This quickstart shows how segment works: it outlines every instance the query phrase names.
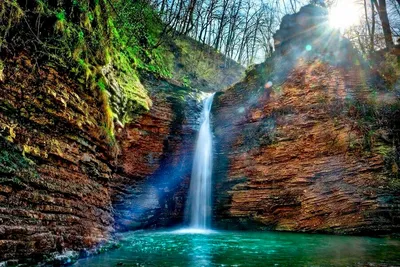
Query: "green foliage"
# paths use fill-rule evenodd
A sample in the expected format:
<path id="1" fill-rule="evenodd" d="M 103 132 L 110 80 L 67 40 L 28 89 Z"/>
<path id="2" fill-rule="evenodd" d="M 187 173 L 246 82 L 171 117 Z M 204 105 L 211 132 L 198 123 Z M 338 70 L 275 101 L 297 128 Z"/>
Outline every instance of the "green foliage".
<path id="1" fill-rule="evenodd" d="M 168 69 L 168 64 L 165 64 L 168 59 L 164 57 L 165 52 L 163 48 L 157 45 L 159 40 L 160 35 L 163 29 L 163 25 L 158 13 L 149 5 L 144 1 L 116 1 L 114 8 L 120 11 L 113 22 L 113 27 L 124 34 L 124 36 L 115 35 L 124 49 L 127 49 L 129 54 L 134 60 L 136 68 L 143 69 L 164 76 L 170 76 L 170 69 Z"/>
<path id="2" fill-rule="evenodd" d="M 105 83 L 104 79 L 100 79 L 97 83 L 97 85 L 100 90 L 100 92 L 105 92 L 107 87 L 106 83 Z"/>
<path id="3" fill-rule="evenodd" d="M 182 78 L 183 84 L 185 87 L 191 87 L 191 81 L 189 77 L 187 76 L 185 76 Z"/>
<path id="4" fill-rule="evenodd" d="M 400 164 L 400 155 L 395 146 L 382 146 L 378 147 L 378 152 L 384 156 L 386 170 L 387 170 L 391 177 L 396 178 L 400 178 L 400 168 L 399 170 Z"/>
<path id="5" fill-rule="evenodd" d="M 380 75 L 385 79 L 387 87 L 389 88 L 393 88 L 396 84 L 397 83 L 400 76 L 400 57 L 397 56 L 391 53 L 386 53 L 384 56 L 384 60 L 381 61 L 377 67 L 377 69 Z"/>
<path id="6" fill-rule="evenodd" d="M 22 152 L 21 154 L 6 150 L 2 149 L 0 152 L 0 171 L 3 173 L 13 173 L 21 169 L 29 167 L 28 161 L 22 156 Z"/>
<path id="7" fill-rule="evenodd" d="M 237 63 L 225 58 L 222 54 L 210 47 L 199 43 L 188 37 L 181 36 L 173 41 L 168 42 L 163 45 L 164 52 L 162 57 L 163 63 L 172 73 L 173 78 L 183 83 L 184 86 L 190 86 L 202 90 L 219 90 L 224 88 L 239 80 L 244 74 L 244 68 Z"/>
<path id="8" fill-rule="evenodd" d="M 16 0 L 5 0 L 0 2 L 0 47 L 6 47 L 8 40 L 22 40 L 21 45 L 32 53 L 40 61 L 46 60 L 71 72 L 71 76 L 81 83 L 82 87 L 93 91 L 103 103 L 106 134 L 113 138 L 113 121 L 116 117 L 123 122 L 128 122 L 134 113 L 150 109 L 151 101 L 138 77 L 138 70 L 143 69 L 162 76 L 170 77 L 169 62 L 170 58 L 164 57 L 164 48 L 156 45 L 163 26 L 157 12 L 145 1 L 72 0 L 64 2 L 37 0 L 30 2 L 29 5 L 20 6 Z M 124 99 L 121 103 L 126 106 L 121 109 L 127 114 L 114 114 L 113 105 L 104 103 L 113 101 L 113 97 L 108 94 L 119 90 Z M 104 68 L 109 68 L 111 73 L 104 74 Z M 3 66 L 0 65 L 0 80 L 2 77 Z M 111 82 L 119 88 L 110 89 Z M 34 44 L 26 47 L 25 44 Z M 112 78 L 106 76 L 112 74 Z"/>
<path id="9" fill-rule="evenodd" d="M 192 43 L 182 39 L 175 41 L 179 49 L 180 49 L 182 65 L 184 66 L 184 73 L 194 73 L 194 76 L 201 77 L 206 80 L 213 80 L 215 77 L 215 59 L 210 56 L 211 55 L 201 49 L 195 49 Z M 186 74 L 183 74 L 182 78 L 181 76 L 182 81 L 187 78 Z"/>
<path id="10" fill-rule="evenodd" d="M 363 140 L 362 144 L 358 144 L 362 147 L 361 148 L 367 151 L 370 151 L 374 143 L 374 131 L 379 127 L 373 124 L 376 113 L 376 108 L 377 108 L 374 104 L 360 101 L 348 100 L 347 102 L 347 109 L 354 120 L 354 127 L 363 135 Z M 354 148 L 359 147 L 355 140 L 351 140 L 350 144 L 350 148 Z"/>
<path id="11" fill-rule="evenodd" d="M 24 15 L 23 11 L 18 4 L 16 0 L 4 0 L 0 1 L 0 48 L 6 44 L 6 38 L 9 32 L 13 26 L 19 23 Z"/>
<path id="12" fill-rule="evenodd" d="M 4 68 L 5 68 L 4 64 L 2 60 L 0 60 L 0 81 L 3 81 L 4 77 L 4 73 L 2 72 L 4 72 Z"/>
<path id="13" fill-rule="evenodd" d="M 362 141 L 350 139 L 350 148 L 360 150 L 363 152 L 375 152 L 382 155 L 385 161 L 386 172 L 392 177 L 399 178 L 400 154 L 399 148 L 400 146 L 400 101 L 393 98 L 391 102 L 379 101 L 377 90 L 371 89 L 369 98 L 361 100 L 348 100 L 347 105 L 347 110 L 353 120 L 354 125 L 354 129 L 362 134 Z M 388 94 L 393 97 L 390 91 L 386 91 L 385 94 Z"/>
<path id="14" fill-rule="evenodd" d="M 63 10 L 59 11 L 61 12 L 56 13 L 56 16 L 59 21 L 64 21 L 62 22 L 66 21 L 65 11 Z"/>
<path id="15" fill-rule="evenodd" d="M 106 89 L 105 88 L 105 84 L 104 84 L 101 79 L 98 83 L 99 84 L 101 100 L 102 100 L 104 114 L 105 116 L 105 127 L 104 125 L 105 132 L 111 141 L 114 141 L 114 135 L 113 112 L 110 106 L 110 103 L 108 93 Z"/>

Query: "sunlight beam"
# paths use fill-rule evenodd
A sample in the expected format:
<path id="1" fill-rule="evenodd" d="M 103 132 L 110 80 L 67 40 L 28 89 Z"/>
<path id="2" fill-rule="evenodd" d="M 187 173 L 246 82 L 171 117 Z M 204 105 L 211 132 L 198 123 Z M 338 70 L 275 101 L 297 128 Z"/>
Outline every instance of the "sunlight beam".
<path id="1" fill-rule="evenodd" d="M 331 27 L 344 31 L 357 24 L 359 21 L 361 14 L 360 8 L 354 1 L 344 0 L 340 0 L 329 10 L 329 23 Z"/>

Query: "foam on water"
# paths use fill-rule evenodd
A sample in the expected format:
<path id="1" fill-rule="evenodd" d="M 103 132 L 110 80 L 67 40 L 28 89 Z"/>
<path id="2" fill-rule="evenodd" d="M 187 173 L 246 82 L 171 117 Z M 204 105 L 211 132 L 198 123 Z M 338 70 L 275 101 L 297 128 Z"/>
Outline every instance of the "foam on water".
<path id="1" fill-rule="evenodd" d="M 218 233 L 215 231 L 210 229 L 192 228 L 184 228 L 182 229 L 176 230 L 171 233 L 176 234 L 209 234 Z"/>

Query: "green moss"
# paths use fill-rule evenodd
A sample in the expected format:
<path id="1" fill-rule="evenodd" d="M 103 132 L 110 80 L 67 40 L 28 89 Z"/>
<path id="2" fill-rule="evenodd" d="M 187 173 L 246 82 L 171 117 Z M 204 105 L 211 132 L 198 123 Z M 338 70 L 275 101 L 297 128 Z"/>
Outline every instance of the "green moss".
<path id="1" fill-rule="evenodd" d="M 213 48 L 199 43 L 188 37 L 180 37 L 171 42 L 167 42 L 163 48 L 162 55 L 159 59 L 171 72 L 172 77 L 186 85 L 189 79 L 191 87 L 200 88 L 204 87 L 204 81 L 207 81 L 208 85 L 204 89 L 209 90 L 222 89 L 230 84 L 234 81 L 238 80 L 244 76 L 244 68 L 237 63 L 225 57 Z"/>
<path id="2" fill-rule="evenodd" d="M 39 14 L 45 14 L 46 10 L 47 10 L 47 6 L 45 2 L 41 0 L 36 0 L 37 5 L 35 11 Z"/>
<path id="3" fill-rule="evenodd" d="M 47 27 L 53 27 L 54 31 L 41 36 L 39 41 L 32 47 L 32 51 L 37 50 L 37 54 L 57 64 L 70 70 L 73 77 L 84 87 L 94 91 L 99 96 L 104 108 L 104 123 L 108 133 L 113 129 L 111 122 L 117 113 L 111 109 L 111 103 L 105 104 L 105 101 L 112 101 L 112 97 L 104 96 L 108 86 L 108 79 L 103 79 L 102 69 L 109 64 L 115 71 L 114 75 L 125 99 L 121 103 L 127 105 L 120 110 L 125 110 L 126 114 L 119 114 L 121 122 L 128 122 L 135 112 L 150 110 L 151 101 L 137 75 L 138 69 L 144 69 L 162 76 L 169 76 L 170 72 L 164 67 L 165 59 L 161 48 L 153 49 L 157 42 L 160 33 L 163 27 L 156 11 L 144 1 L 122 2 L 114 2 L 112 7 L 110 1 L 98 0 L 90 2 L 85 0 L 74 0 L 71 7 L 68 2 L 51 2 L 38 0 L 25 11 L 19 6 L 17 1 L 6 0 L 1 2 L 0 21 L 1 46 L 5 45 L 8 30 L 15 26 L 14 34 L 22 34 L 17 38 L 13 39 L 23 40 L 27 38 L 17 27 L 26 26 L 18 23 L 24 14 L 28 14 L 25 19 L 28 24 L 35 25 L 39 17 L 41 22 Z M 38 40 L 34 39 L 28 43 L 33 43 Z M 49 21 L 55 25 L 48 25 Z M 0 67 L 0 80 L 2 72 Z"/>
<path id="4" fill-rule="evenodd" d="M 146 1 L 117 1 L 95 0 L 51 1 L 37 0 L 27 5 L 20 5 L 14 0 L 6 0 L 0 3 L 6 8 L 0 9 L 0 25 L 5 25 L 0 27 L 0 46 L 6 46 L 6 40 L 22 40 L 21 44 L 34 44 L 28 50 L 33 53 L 39 62 L 60 66 L 71 72 L 69 76 L 80 83 L 84 90 L 92 90 L 93 95 L 98 97 L 103 109 L 103 120 L 98 123 L 104 130 L 104 134 L 110 137 L 111 141 L 114 137 L 114 121 L 125 123 L 129 122 L 137 113 L 149 111 L 152 103 L 145 88 L 138 77 L 139 70 L 145 70 L 158 76 L 171 77 L 173 72 L 175 55 L 167 51 L 171 48 L 166 45 L 159 45 L 159 39 L 164 26 L 156 10 Z M 193 54 L 193 44 L 185 40 L 178 44 L 184 52 L 185 65 L 192 66 L 194 62 L 201 62 L 205 54 L 198 49 Z M 207 57 L 209 60 L 193 68 L 192 72 L 202 78 L 207 79 L 215 76 L 216 67 L 213 58 Z M 194 78 L 190 75 L 183 74 L 174 78 L 181 78 L 185 86 L 190 87 Z M 42 29 L 32 29 L 40 35 L 37 39 L 26 26 L 36 27 L 40 20 Z M 8 30 L 13 28 L 13 36 L 7 36 Z M 23 23 L 17 24 L 25 15 Z M 102 73 L 107 69 L 112 73 Z M 109 92 L 116 93 L 111 96 Z"/>
<path id="5" fill-rule="evenodd" d="M 400 157 L 397 152 L 396 147 L 382 145 L 377 148 L 379 154 L 383 155 L 385 164 L 385 168 L 390 177 L 399 180 L 400 176 Z"/>
<path id="6" fill-rule="evenodd" d="M 66 17 L 65 12 L 64 10 L 59 11 L 61 12 L 56 13 L 56 16 L 59 21 L 66 21 Z"/>
<path id="7" fill-rule="evenodd" d="M 16 0 L 2 0 L 4 1 L 0 1 L 0 47 L 4 46 L 7 42 L 7 38 L 10 30 L 11 30 L 13 26 L 19 23 L 24 15 L 23 11 L 18 4 Z"/>
<path id="8" fill-rule="evenodd" d="M 39 176 L 34 167 L 34 163 L 23 155 L 23 152 L 20 150 L 13 144 L 1 137 L 0 138 L 0 184 L 12 184 L 18 186 L 22 186 L 33 179 L 37 179 Z"/>
<path id="9" fill-rule="evenodd" d="M 4 68 L 5 68 L 4 64 L 2 60 L 0 60 L 0 81 L 3 81 L 4 79 L 4 75 L 3 71 L 4 73 Z"/>
<path id="10" fill-rule="evenodd" d="M 187 76 L 185 76 L 182 78 L 183 84 L 185 87 L 191 87 L 191 81 L 189 77 Z"/>
<path id="11" fill-rule="evenodd" d="M 375 141 L 375 130 L 371 129 L 367 129 L 364 131 L 363 140 L 363 149 L 367 151 L 371 151 L 374 145 Z"/>
<path id="12" fill-rule="evenodd" d="M 273 86 L 272 90 L 273 90 L 275 94 L 280 95 L 284 92 L 283 91 L 282 86 Z"/>
<path id="13" fill-rule="evenodd" d="M 382 60 L 377 68 L 377 70 L 381 75 L 384 79 L 388 88 L 393 89 L 394 89 L 398 81 L 398 77 L 400 77 L 400 64 L 399 57 L 395 55 L 392 53 L 386 53 L 384 57 L 384 60 Z"/>
<path id="14" fill-rule="evenodd" d="M 386 144 L 380 143 L 374 148 L 377 153 L 385 157 L 386 157 L 392 153 L 393 149 L 392 147 Z"/>
<path id="15" fill-rule="evenodd" d="M 1 152 L 0 150 L 0 172 L 3 173 L 12 173 L 16 171 L 21 168 L 24 168 L 29 166 L 22 155 L 21 156 L 15 153 L 10 152 L 6 150 L 2 150 Z"/>
<path id="16" fill-rule="evenodd" d="M 104 124 L 102 127 L 110 143 L 112 146 L 115 142 L 114 127 L 114 123 L 113 118 L 114 120 L 114 114 L 110 106 L 109 95 L 108 91 L 106 90 L 106 86 L 103 79 L 98 80 L 98 87 L 99 85 L 101 99 L 103 107 L 104 114 L 105 120 L 104 119 Z"/>
<path id="17" fill-rule="evenodd" d="M 107 87 L 106 83 L 103 78 L 101 79 L 97 82 L 97 86 L 99 87 L 100 91 L 101 92 L 106 91 L 106 85 Z"/>

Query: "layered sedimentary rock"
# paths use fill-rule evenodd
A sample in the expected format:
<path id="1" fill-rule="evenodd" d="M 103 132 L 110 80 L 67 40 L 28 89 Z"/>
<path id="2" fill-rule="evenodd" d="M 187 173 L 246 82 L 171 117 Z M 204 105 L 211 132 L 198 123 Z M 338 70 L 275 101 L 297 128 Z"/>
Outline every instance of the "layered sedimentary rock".
<path id="1" fill-rule="evenodd" d="M 125 230 L 156 225 L 166 225 L 182 220 L 183 212 L 182 208 L 183 190 L 187 185 L 190 151 L 194 139 L 197 111 L 197 103 L 193 94 L 181 99 L 183 89 L 169 81 L 146 78 L 153 104 L 149 113 L 136 114 L 135 120 L 124 128 L 116 128 L 117 136 L 113 138 L 111 129 L 107 129 L 107 119 L 101 92 L 86 89 L 78 83 L 68 78 L 67 73 L 47 65 L 37 66 L 27 53 L 3 59 L 5 67 L 0 85 L 0 247 L 0 261 L 26 260 L 39 261 L 51 253 L 62 253 L 68 250 L 80 251 L 107 242 L 116 230 Z M 141 213 L 141 223 L 137 224 L 137 217 L 129 217 L 130 210 L 142 210 L 144 202 L 148 213 Z M 160 169 L 167 165 L 171 169 L 161 177 Z M 164 195 L 157 195 L 153 190 L 164 190 Z M 157 85 L 152 86 L 151 81 Z"/>
<path id="2" fill-rule="evenodd" d="M 192 163 L 192 156 L 199 116 L 199 103 L 196 99 L 197 92 L 184 91 L 173 82 L 146 76 L 142 78 L 150 92 L 154 105 L 150 112 L 139 116 L 122 131 L 119 137 L 121 141 L 121 155 L 118 160 L 119 167 L 115 177 L 114 195 L 116 196 L 113 202 L 116 213 L 116 226 L 118 230 L 131 230 L 143 228 L 165 227 L 179 224 L 183 222 L 185 200 L 186 200 Z"/>
<path id="3" fill-rule="evenodd" d="M 214 174 L 214 223 L 221 228 L 268 229 L 291 231 L 364 234 L 398 233 L 400 229 L 400 190 L 396 176 L 396 163 L 390 156 L 396 148 L 388 130 L 384 128 L 366 132 L 359 114 L 372 102 L 379 106 L 389 106 L 398 101 L 392 92 L 377 92 L 371 89 L 374 82 L 360 59 L 351 48 L 347 40 L 341 39 L 335 32 L 328 29 L 323 9 L 307 5 L 299 13 L 284 19 L 280 29 L 276 35 L 278 45 L 275 55 L 264 63 L 249 71 L 244 81 L 216 96 L 213 112 L 216 141 L 216 150 Z M 329 44 L 329 39 L 321 39 L 321 35 L 312 31 L 325 26 L 324 37 L 329 31 L 336 46 Z"/>
<path id="4" fill-rule="evenodd" d="M 114 153 L 102 125 L 104 119 L 99 98 L 89 92 L 85 91 L 65 75 L 61 74 L 53 67 L 35 65 L 28 56 L 22 53 L 4 61 L 4 76 L 0 84 L 0 139 L 1 149 L 0 156 L 0 261 L 17 258 L 24 259 L 36 256 L 38 260 L 45 253 L 90 247 L 105 241 L 113 231 L 113 222 L 111 200 L 107 186 L 112 177 L 112 161 Z"/>

